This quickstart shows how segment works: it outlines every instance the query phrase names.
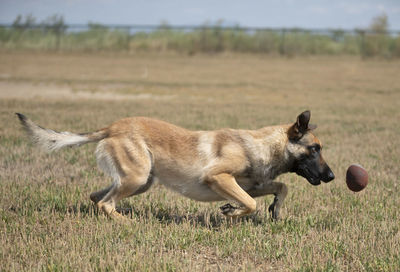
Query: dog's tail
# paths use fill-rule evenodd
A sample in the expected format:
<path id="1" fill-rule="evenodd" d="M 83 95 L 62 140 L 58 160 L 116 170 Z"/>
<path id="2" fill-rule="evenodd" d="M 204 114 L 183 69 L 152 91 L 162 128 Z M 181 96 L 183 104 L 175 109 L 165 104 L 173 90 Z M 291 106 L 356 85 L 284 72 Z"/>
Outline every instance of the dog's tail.
<path id="1" fill-rule="evenodd" d="M 39 126 L 22 114 L 16 113 L 23 127 L 29 136 L 32 141 L 37 144 L 43 149 L 48 152 L 55 151 L 60 149 L 64 147 L 68 147 L 77 146 L 91 142 L 96 142 L 107 137 L 108 135 L 107 129 L 102 129 L 91 133 L 77 134 L 69 132 L 59 132 L 49 129 L 43 128 Z"/>

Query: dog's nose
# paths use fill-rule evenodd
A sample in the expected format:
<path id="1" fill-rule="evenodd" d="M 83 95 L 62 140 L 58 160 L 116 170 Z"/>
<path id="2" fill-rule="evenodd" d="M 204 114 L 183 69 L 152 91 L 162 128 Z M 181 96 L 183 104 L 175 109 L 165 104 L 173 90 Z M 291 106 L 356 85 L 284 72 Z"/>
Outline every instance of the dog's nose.
<path id="1" fill-rule="evenodd" d="M 322 174 L 321 179 L 321 180 L 325 182 L 329 182 L 333 180 L 335 177 L 334 173 L 332 171 L 329 167 L 329 166 L 326 165 L 326 166 Z"/>
<path id="2" fill-rule="evenodd" d="M 327 182 L 332 181 L 335 177 L 334 173 L 330 170 L 329 171 L 327 175 Z"/>
<path id="3" fill-rule="evenodd" d="M 330 172 L 328 175 L 328 177 L 329 181 L 333 180 L 335 177 L 334 173 L 331 171 Z"/>

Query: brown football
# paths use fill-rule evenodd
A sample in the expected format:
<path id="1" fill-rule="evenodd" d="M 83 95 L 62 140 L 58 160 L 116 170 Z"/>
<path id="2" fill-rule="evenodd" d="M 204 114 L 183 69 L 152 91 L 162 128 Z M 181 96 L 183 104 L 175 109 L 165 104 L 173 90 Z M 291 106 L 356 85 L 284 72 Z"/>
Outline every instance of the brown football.
<path id="1" fill-rule="evenodd" d="M 358 192 L 362 190 L 367 186 L 368 182 L 368 174 L 366 170 L 360 165 L 356 164 L 351 164 L 347 170 L 346 175 L 346 182 L 349 189 L 355 192 Z"/>

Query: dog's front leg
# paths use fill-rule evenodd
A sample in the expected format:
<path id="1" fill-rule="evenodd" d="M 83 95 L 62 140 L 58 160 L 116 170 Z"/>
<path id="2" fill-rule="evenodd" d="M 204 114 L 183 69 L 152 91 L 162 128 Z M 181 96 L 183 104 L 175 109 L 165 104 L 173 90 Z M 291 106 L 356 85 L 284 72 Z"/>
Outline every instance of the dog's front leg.
<path id="1" fill-rule="evenodd" d="M 206 181 L 210 188 L 215 192 L 224 198 L 228 200 L 233 200 L 239 203 L 240 205 L 239 207 L 235 207 L 229 204 L 227 204 L 221 207 L 222 213 L 226 216 L 235 218 L 239 217 L 255 212 L 256 208 L 256 201 L 238 185 L 234 177 L 230 174 L 222 173 L 223 174 L 214 175 L 208 178 Z"/>
<path id="2" fill-rule="evenodd" d="M 286 197 L 288 191 L 287 187 L 284 183 L 278 182 L 271 182 L 267 183 L 263 183 L 262 185 L 253 187 L 253 188 L 246 192 L 251 196 L 256 197 L 262 196 L 270 194 L 274 194 L 275 196 L 273 203 L 270 205 L 268 209 L 271 214 L 272 218 L 272 219 L 276 220 L 279 219 L 280 211 L 281 208 Z"/>

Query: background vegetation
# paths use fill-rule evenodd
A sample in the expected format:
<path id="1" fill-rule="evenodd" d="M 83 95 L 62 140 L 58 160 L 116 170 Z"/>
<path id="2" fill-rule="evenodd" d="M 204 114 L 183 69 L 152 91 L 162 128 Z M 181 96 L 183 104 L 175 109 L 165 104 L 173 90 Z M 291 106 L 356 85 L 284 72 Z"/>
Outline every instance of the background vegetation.
<path id="1" fill-rule="evenodd" d="M 195 55 L 191 57 L 177 54 L 129 54 L 122 52 L 81 53 L 77 52 L 0 51 L 0 271 L 372 271 L 400 271 L 399 183 L 400 143 L 399 111 L 400 105 L 400 66 L 398 60 L 389 61 L 378 59 L 361 60 L 357 57 L 306 56 L 289 59 L 266 55 L 242 54 Z M 94 154 L 95 145 L 90 144 L 74 149 L 66 149 L 54 154 L 44 154 L 29 144 L 13 112 L 22 112 L 41 125 L 61 131 L 87 132 L 103 127 L 120 118 L 141 115 L 162 119 L 190 129 L 214 129 L 225 127 L 255 129 L 263 126 L 293 122 L 298 114 L 305 109 L 311 109 L 313 123 L 318 124 L 317 135 L 324 145 L 323 154 L 338 178 L 330 183 L 315 187 L 296 175 L 288 174 L 277 178 L 288 185 L 289 193 L 282 212 L 283 220 L 271 223 L 266 210 L 274 198 L 270 196 L 257 199 L 258 213 L 233 224 L 225 220 L 217 208 L 227 202 L 209 203 L 194 202 L 156 185 L 145 194 L 129 198 L 118 205 L 132 221 L 130 225 L 121 225 L 96 212 L 88 197 L 90 193 L 108 185 L 111 180 L 97 170 Z M 352 163 L 360 163 L 369 171 L 370 181 L 367 188 L 358 194 L 348 191 L 344 180 L 346 168 Z"/>
<path id="2" fill-rule="evenodd" d="M 66 26 L 62 16 L 55 15 L 38 24 L 32 14 L 24 17 L 18 16 L 12 25 L 0 27 L 0 48 L 11 49 L 53 50 L 72 51 L 99 51 L 156 52 L 176 52 L 188 54 L 230 52 L 276 54 L 288 56 L 303 55 L 359 55 L 363 57 L 376 57 L 395 58 L 400 57 L 400 37 L 398 32 L 388 30 L 388 19 L 385 14 L 374 18 L 369 29 L 348 31 L 340 30 L 271 29 L 255 29 L 236 27 L 225 27 L 221 21 L 214 24 L 206 24 L 200 27 L 172 27 L 165 23 L 158 27 L 144 26 L 108 26 L 90 23 L 86 26 Z"/>

